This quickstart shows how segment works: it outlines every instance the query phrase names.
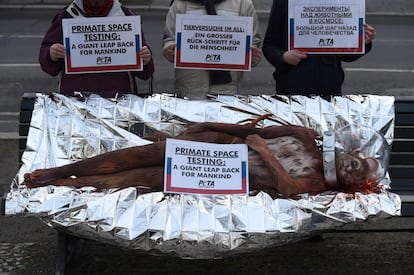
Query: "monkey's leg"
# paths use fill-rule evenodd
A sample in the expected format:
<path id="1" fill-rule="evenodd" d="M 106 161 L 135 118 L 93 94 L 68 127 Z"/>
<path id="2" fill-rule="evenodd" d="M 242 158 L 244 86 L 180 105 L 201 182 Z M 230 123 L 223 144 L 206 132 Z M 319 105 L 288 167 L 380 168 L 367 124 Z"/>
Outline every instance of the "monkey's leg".
<path id="1" fill-rule="evenodd" d="M 25 174 L 24 179 L 26 185 L 31 186 L 43 184 L 63 178 L 69 177 L 73 175 L 80 177 L 94 175 L 102 175 L 114 173 L 124 170 L 128 170 L 139 167 L 158 165 L 162 165 L 164 161 L 165 145 L 165 141 L 164 141 L 141 146 L 127 148 L 109 152 L 62 166 L 52 168 L 35 170 L 34 172 Z"/>
<path id="2" fill-rule="evenodd" d="M 165 160 L 165 141 L 159 141 L 148 145 L 132 147 L 109 152 L 62 166 L 46 169 L 40 169 L 24 175 L 24 180 L 28 185 L 41 184 L 45 185 L 49 182 L 62 178 L 73 176 L 79 177 L 95 175 L 103 175 L 115 173 L 122 171 L 143 167 L 163 165 Z M 176 137 L 177 139 L 207 142 L 230 143 L 235 137 L 218 132 L 205 132 L 188 135 L 181 135 Z"/>
<path id="3" fill-rule="evenodd" d="M 48 185 L 80 187 L 91 186 L 101 190 L 101 189 L 118 188 L 124 188 L 134 186 L 144 186 L 150 188 L 153 190 L 163 190 L 164 168 L 161 166 L 153 166 L 151 167 L 146 167 L 128 170 L 106 175 L 98 175 L 70 178 L 62 178 L 51 181 L 45 184 L 43 183 L 33 183 L 27 182 L 26 185 L 31 188 L 44 186 Z"/>

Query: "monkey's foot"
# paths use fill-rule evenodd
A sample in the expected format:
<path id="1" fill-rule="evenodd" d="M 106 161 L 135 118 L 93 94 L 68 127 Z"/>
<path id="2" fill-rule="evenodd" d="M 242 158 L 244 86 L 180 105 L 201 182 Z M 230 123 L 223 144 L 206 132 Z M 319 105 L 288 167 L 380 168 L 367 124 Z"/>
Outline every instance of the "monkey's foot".
<path id="1" fill-rule="evenodd" d="M 27 187 L 31 188 L 45 186 L 49 184 L 49 182 L 56 180 L 58 178 L 55 174 L 53 169 L 38 169 L 31 173 L 25 173 L 24 176 L 24 182 Z"/>

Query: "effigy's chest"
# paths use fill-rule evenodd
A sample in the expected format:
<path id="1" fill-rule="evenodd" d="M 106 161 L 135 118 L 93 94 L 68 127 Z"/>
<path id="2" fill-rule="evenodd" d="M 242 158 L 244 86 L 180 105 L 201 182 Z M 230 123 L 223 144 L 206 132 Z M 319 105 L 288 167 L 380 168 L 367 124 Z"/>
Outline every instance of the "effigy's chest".
<path id="1" fill-rule="evenodd" d="M 298 139 L 294 137 L 287 136 L 270 139 L 266 139 L 266 141 L 268 148 L 273 154 L 275 157 L 286 170 L 292 178 L 305 177 L 311 175 L 316 171 L 317 167 L 320 162 L 317 155 L 306 150 L 304 144 Z M 259 155 L 254 152 L 250 152 L 249 161 L 249 165 L 258 166 L 264 165 L 264 162 L 260 163 L 261 160 Z"/>

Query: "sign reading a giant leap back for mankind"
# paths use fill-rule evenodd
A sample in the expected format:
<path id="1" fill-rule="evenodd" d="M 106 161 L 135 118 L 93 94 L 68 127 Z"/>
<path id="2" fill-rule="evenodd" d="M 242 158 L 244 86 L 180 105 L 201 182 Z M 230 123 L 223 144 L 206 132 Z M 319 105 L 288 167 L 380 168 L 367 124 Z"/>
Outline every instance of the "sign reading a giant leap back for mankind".
<path id="1" fill-rule="evenodd" d="M 365 1 L 357 0 L 290 0 L 288 8 L 289 42 L 289 50 L 297 49 L 308 53 L 331 54 L 361 54 L 365 52 L 364 33 Z"/>
<path id="2" fill-rule="evenodd" d="M 79 73 L 126 71 L 143 71 L 142 57 L 138 54 L 142 46 L 141 36 L 141 21 L 140 16 L 125 16 L 123 17 L 104 17 L 63 19 L 63 28 L 64 44 L 66 48 L 65 65 L 66 73 L 70 74 Z"/>
<path id="3" fill-rule="evenodd" d="M 249 190 L 248 171 L 248 149 L 246 144 L 219 144 L 171 139 L 166 140 L 164 179 L 164 192 L 169 193 L 208 194 L 212 195 L 229 194 L 248 194 Z"/>
<path id="4" fill-rule="evenodd" d="M 233 16 L 199 15 L 185 14 L 177 14 L 176 19 L 176 40 L 175 63 L 176 68 L 206 69 L 213 70 L 227 70 L 250 71 L 251 67 L 251 50 L 253 22 L 253 17 Z"/>

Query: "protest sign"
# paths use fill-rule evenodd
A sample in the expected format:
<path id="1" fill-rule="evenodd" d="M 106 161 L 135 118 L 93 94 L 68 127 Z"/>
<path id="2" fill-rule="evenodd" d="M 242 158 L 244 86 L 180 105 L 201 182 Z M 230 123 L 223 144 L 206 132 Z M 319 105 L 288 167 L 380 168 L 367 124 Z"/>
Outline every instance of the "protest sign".
<path id="1" fill-rule="evenodd" d="M 167 139 L 166 146 L 164 188 L 164 192 L 170 193 L 209 194 L 247 194 L 249 190 L 248 185 L 248 164 L 247 162 L 248 152 L 246 144 L 218 144 L 188 141 L 173 139 Z"/>
<path id="2" fill-rule="evenodd" d="M 291 0 L 288 7 L 289 43 L 289 50 L 297 49 L 309 53 L 332 54 L 362 54 L 365 52 L 364 33 L 365 1 L 355 0 L 339 0 L 335 1 L 329 0 Z"/>
<path id="3" fill-rule="evenodd" d="M 253 22 L 253 17 L 229 16 L 203 15 L 182 14 L 177 14 L 176 19 L 176 41 L 175 64 L 176 68 L 206 69 L 213 70 L 227 70 L 250 71 L 251 50 Z"/>
<path id="4" fill-rule="evenodd" d="M 138 53 L 141 48 L 141 24 L 140 16 L 125 16 L 123 17 L 100 17 L 80 18 L 62 19 L 63 25 L 64 44 L 66 48 L 65 68 L 67 74 L 76 73 L 104 72 L 123 71 L 140 71 L 143 69 L 142 60 Z"/>

